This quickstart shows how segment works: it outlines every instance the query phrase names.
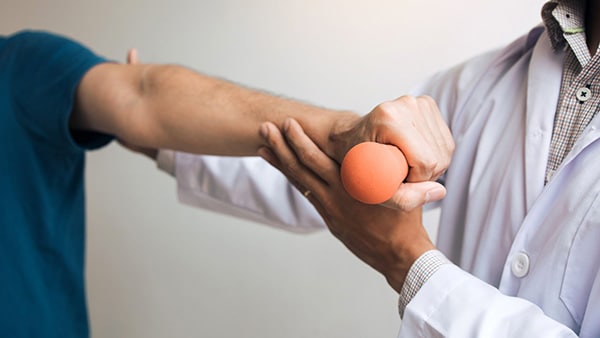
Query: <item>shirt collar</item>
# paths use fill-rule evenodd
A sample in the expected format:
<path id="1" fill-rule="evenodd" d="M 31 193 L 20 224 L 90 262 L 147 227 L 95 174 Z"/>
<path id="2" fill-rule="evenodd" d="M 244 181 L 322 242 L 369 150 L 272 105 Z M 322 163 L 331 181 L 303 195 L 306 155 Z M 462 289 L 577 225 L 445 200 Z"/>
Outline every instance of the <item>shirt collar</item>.
<path id="1" fill-rule="evenodd" d="M 542 18 L 548 32 L 552 45 L 555 50 L 561 50 L 566 48 L 567 44 L 565 36 L 571 34 L 583 33 L 585 29 L 585 0 L 550 0 L 542 7 Z"/>

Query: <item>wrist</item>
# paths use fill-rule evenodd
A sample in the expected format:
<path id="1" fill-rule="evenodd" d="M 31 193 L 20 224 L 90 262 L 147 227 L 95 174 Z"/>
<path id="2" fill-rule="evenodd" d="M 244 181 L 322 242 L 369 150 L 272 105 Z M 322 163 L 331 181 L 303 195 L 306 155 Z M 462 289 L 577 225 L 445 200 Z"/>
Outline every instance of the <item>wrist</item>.
<path id="1" fill-rule="evenodd" d="M 414 240 L 399 246 L 401 248 L 396 252 L 397 256 L 396 264 L 383 273 L 388 283 L 396 292 L 400 293 L 410 270 L 414 263 L 424 254 L 429 251 L 437 249 L 428 237 L 418 240 Z"/>
<path id="2" fill-rule="evenodd" d="M 333 122 L 330 127 L 328 137 L 326 141 L 326 146 L 324 150 L 329 156 L 333 158 L 340 164 L 345 155 L 351 147 L 355 145 L 356 141 L 351 135 L 351 131 L 355 130 L 361 118 L 358 114 L 351 112 L 342 112 L 332 120 Z"/>

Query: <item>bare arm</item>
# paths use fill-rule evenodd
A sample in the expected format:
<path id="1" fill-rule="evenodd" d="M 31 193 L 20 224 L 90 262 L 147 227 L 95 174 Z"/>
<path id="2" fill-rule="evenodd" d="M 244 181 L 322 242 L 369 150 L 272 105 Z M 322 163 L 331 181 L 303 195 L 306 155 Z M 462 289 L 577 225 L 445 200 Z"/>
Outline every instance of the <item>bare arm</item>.
<path id="1" fill-rule="evenodd" d="M 114 135 L 124 144 L 133 149 L 154 151 L 157 147 L 201 154 L 228 155 L 255 155 L 258 148 L 265 144 L 259 133 L 262 122 L 269 121 L 281 128 L 286 118 L 291 117 L 298 121 L 308 136 L 328 155 L 340 163 L 348 149 L 359 142 L 368 141 L 393 144 L 405 153 L 410 166 L 408 182 L 420 182 L 434 180 L 442 174 L 447 167 L 454 148 L 452 137 L 433 100 L 426 97 L 403 97 L 380 104 L 362 118 L 352 112 L 324 109 L 242 87 L 226 81 L 209 77 L 179 66 L 154 65 L 140 65 L 136 55 L 129 57 L 129 65 L 102 64 L 91 69 L 84 77 L 78 89 L 76 107 L 72 116 L 71 127 L 99 131 Z M 428 185 L 403 185 L 387 205 L 407 210 L 416 207 L 427 192 Z"/>
<path id="2" fill-rule="evenodd" d="M 258 133 L 261 123 L 268 120 L 280 125 L 287 116 L 296 117 L 309 133 L 330 154 L 334 152 L 328 142 L 329 134 L 336 124 L 345 119 L 354 120 L 359 116 L 349 112 L 340 112 L 316 107 L 242 87 L 226 81 L 206 76 L 180 66 L 133 64 L 126 65 L 106 63 L 94 67 L 84 76 L 77 90 L 76 107 L 70 123 L 73 128 L 95 130 L 114 135 L 125 142 L 144 147 L 168 148 L 194 153 L 228 155 L 254 155 L 263 142 Z"/>

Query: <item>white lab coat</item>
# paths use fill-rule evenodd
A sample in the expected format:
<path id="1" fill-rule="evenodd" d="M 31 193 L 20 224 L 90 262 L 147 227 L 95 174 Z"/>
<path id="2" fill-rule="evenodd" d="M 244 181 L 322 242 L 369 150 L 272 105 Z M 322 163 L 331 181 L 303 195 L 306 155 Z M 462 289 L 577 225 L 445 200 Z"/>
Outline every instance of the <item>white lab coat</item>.
<path id="1" fill-rule="evenodd" d="M 563 54 L 553 52 L 543 27 L 536 28 L 504 49 L 486 54 L 433 77 L 415 90 L 414 94 L 427 94 L 435 98 L 453 133 L 457 147 L 452 163 L 445 177 L 448 194 L 441 204 L 442 210 L 437 245 L 455 264 L 444 265 L 423 287 L 406 309 L 400 333 L 402 337 L 600 337 L 600 170 L 595 166 L 600 164 L 600 117 L 594 118 L 549 182 L 544 186 L 544 175 L 560 85 Z M 324 226 L 314 208 L 286 182 L 284 177 L 258 158 L 235 159 L 177 154 L 176 173 L 180 198 L 182 202 L 297 231 L 316 229 Z"/>

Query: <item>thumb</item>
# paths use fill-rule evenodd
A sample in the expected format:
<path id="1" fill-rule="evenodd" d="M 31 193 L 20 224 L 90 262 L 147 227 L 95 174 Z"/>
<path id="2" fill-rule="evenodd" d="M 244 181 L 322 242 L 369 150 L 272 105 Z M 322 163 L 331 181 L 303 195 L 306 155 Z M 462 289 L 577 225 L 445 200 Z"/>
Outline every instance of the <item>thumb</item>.
<path id="1" fill-rule="evenodd" d="M 133 48 L 129 50 L 127 56 L 127 63 L 130 64 L 139 64 L 140 62 L 138 53 L 137 49 Z"/>
<path id="2" fill-rule="evenodd" d="M 437 201 L 443 199 L 446 194 L 446 189 L 442 184 L 432 181 L 424 181 L 426 182 L 408 183 L 403 183 L 391 199 L 383 203 L 383 205 L 394 209 L 398 209 L 406 211 L 410 211 L 414 209 L 422 206 L 427 203 Z"/>

